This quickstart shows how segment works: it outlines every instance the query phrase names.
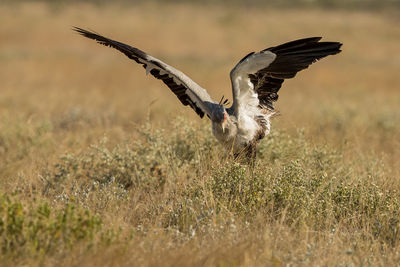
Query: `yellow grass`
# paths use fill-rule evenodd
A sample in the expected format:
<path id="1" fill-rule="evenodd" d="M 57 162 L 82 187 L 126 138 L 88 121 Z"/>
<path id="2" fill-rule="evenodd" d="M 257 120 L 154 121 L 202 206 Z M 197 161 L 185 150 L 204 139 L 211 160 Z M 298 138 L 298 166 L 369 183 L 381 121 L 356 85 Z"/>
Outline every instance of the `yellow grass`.
<path id="1" fill-rule="evenodd" d="M 343 162 L 351 161 L 353 173 L 360 173 L 375 164 L 383 173 L 374 182 L 383 190 L 400 189 L 400 53 L 400 28 L 397 13 L 382 13 L 312 9 L 296 10 L 230 7 L 214 5 L 198 6 L 177 4 L 101 5 L 77 4 L 60 6 L 35 3 L 25 3 L 0 6 L 0 160 L 0 194 L 11 195 L 26 205 L 36 198 L 49 203 L 56 210 L 63 205 L 54 200 L 56 193 L 44 194 L 43 173 L 54 171 L 61 155 L 87 153 L 90 145 L 98 144 L 105 135 L 108 140 L 106 147 L 123 146 L 140 138 L 138 129 L 149 120 L 154 128 L 161 127 L 167 135 L 179 131 L 170 123 L 180 116 L 188 117 L 183 123 L 197 130 L 204 140 L 213 138 L 210 130 L 203 132 L 208 120 L 201 121 L 188 107 L 182 106 L 173 94 L 160 82 L 144 74 L 144 70 L 119 52 L 99 45 L 72 32 L 72 25 L 91 29 L 111 38 L 136 46 L 181 70 L 210 92 L 214 99 L 231 95 L 229 71 L 247 53 L 301 37 L 322 36 L 328 41 L 339 41 L 344 44 L 342 53 L 322 60 L 283 84 L 277 105 L 280 115 L 273 119 L 272 131 L 283 132 L 294 138 L 302 128 L 306 142 L 316 147 L 327 146 L 343 153 Z M 175 190 L 173 174 L 166 190 L 150 197 L 137 190 L 128 191 L 131 200 L 110 200 L 101 207 L 96 206 L 96 199 L 101 199 L 100 192 L 82 206 L 103 218 L 103 229 L 118 229 L 124 237 L 142 224 L 148 227 L 146 234 L 140 233 L 131 239 L 98 246 L 84 253 L 80 245 L 68 251 L 67 255 L 45 256 L 32 259 L 10 256 L 7 263 L 53 265 L 60 262 L 69 265 L 96 266 L 130 266 L 134 265 L 155 266 L 232 266 L 274 266 L 319 264 L 326 265 L 398 264 L 399 241 L 392 246 L 384 241 L 372 238 L 367 226 L 358 227 L 341 222 L 332 231 L 317 229 L 306 222 L 298 232 L 281 217 L 275 220 L 260 214 L 249 226 L 244 218 L 228 208 L 227 214 L 238 221 L 235 231 L 226 230 L 227 224 L 219 225 L 218 219 L 210 225 L 221 231 L 192 238 L 189 234 L 170 233 L 144 212 Z M 213 145 L 214 161 L 178 172 L 187 175 L 177 180 L 184 186 L 193 173 L 206 182 L 211 172 L 232 162 L 219 160 L 220 145 Z M 267 157 L 257 163 L 267 167 L 272 164 Z M 141 222 L 141 215 L 147 218 L 151 223 Z"/>

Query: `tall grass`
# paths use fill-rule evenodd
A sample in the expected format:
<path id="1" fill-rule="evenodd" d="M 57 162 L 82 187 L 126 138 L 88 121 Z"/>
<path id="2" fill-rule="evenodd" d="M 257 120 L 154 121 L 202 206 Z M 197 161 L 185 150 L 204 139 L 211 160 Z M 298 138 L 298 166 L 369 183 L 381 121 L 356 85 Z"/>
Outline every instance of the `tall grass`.
<path id="1" fill-rule="evenodd" d="M 0 17 L 11 26 L 0 28 L 0 189 L 0 265 L 7 266 L 241 266 L 332 265 L 395 266 L 399 261 L 400 152 L 398 50 L 400 35 L 395 17 L 388 13 L 381 14 L 357 12 L 270 9 L 261 7 L 244 11 L 239 7 L 205 7 L 175 4 L 139 4 L 135 6 L 96 6 L 84 4 L 56 9 L 40 2 L 0 6 Z M 246 53 L 295 38 L 316 35 L 344 42 L 343 53 L 315 64 L 282 87 L 278 104 L 280 115 L 272 119 L 272 133 L 262 141 L 255 166 L 250 167 L 234 160 L 224 152 L 211 133 L 209 122 L 200 120 L 159 82 L 146 78 L 142 69 L 120 55 L 71 33 L 70 25 L 86 26 L 106 35 L 138 46 L 182 70 L 209 90 L 212 96 L 230 95 L 229 70 Z"/>
<path id="2" fill-rule="evenodd" d="M 221 147 L 212 139 L 207 126 L 197 126 L 189 123 L 183 118 L 173 122 L 178 131 L 170 132 L 155 129 L 148 123 L 138 128 L 138 138 L 110 147 L 105 138 L 80 152 L 61 155 L 55 164 L 43 168 L 40 173 L 41 181 L 34 184 L 34 195 L 46 202 L 33 208 L 23 200 L 27 189 L 22 187 L 15 191 L 13 199 L 3 196 L 0 220 L 0 235 L 3 249 L 2 256 L 7 262 L 23 263 L 31 256 L 35 259 L 51 258 L 62 262 L 69 261 L 68 255 L 75 255 L 79 259 L 97 251 L 108 250 L 110 246 L 124 246 L 126 258 L 137 242 L 152 243 L 160 237 L 168 240 L 165 246 L 143 247 L 143 252 L 159 254 L 169 247 L 190 251 L 206 240 L 229 242 L 231 246 L 250 238 L 262 248 L 271 245 L 261 237 L 271 228 L 278 227 L 294 236 L 310 235 L 308 246 L 322 245 L 326 238 L 320 235 L 345 235 L 346 240 L 355 240 L 344 247 L 339 244 L 331 244 L 337 249 L 350 250 L 354 253 L 374 256 L 367 261 L 371 264 L 392 261 L 399 246 L 400 196 L 395 188 L 388 187 L 385 180 L 389 179 L 380 158 L 371 158 L 364 162 L 344 158 L 343 152 L 329 146 L 311 143 L 302 131 L 292 134 L 277 129 L 262 143 L 259 160 L 254 168 L 238 163 L 220 151 Z M 247 263 L 241 257 L 233 262 L 228 258 L 210 260 L 212 264 L 263 264 L 257 260 L 261 252 L 251 252 L 244 248 L 238 253 L 251 253 Z M 307 256 L 303 252 L 277 251 L 272 261 L 300 263 L 295 258 Z M 144 254 L 128 262 L 132 263 L 140 259 L 151 265 Z M 311 257 L 310 263 L 320 263 L 323 258 Z M 389 256 L 386 260 L 377 256 L 383 251 Z M 85 209 L 85 213 L 75 213 L 76 206 Z M 323 246 L 313 249 L 320 253 L 327 248 Z M 73 250 L 76 242 L 82 248 L 78 251 Z M 171 266 L 176 264 L 175 259 L 169 258 Z M 368 253 L 364 251 L 366 246 L 371 248 Z M 106 227 L 108 232 L 101 231 L 101 227 Z M 202 264 L 200 259 L 193 264 Z M 97 214 L 94 218 L 89 211 Z M 22 179 L 32 179 L 23 175 Z"/>

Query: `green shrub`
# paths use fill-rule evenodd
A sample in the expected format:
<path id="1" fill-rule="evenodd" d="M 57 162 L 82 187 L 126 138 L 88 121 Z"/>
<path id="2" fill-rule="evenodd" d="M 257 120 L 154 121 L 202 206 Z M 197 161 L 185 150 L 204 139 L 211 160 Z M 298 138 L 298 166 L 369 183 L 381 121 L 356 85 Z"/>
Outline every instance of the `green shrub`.
<path id="1" fill-rule="evenodd" d="M 23 255 L 24 257 L 45 255 L 46 254 L 62 253 L 64 251 L 72 249 L 76 244 L 84 244 L 84 247 L 89 248 L 94 241 L 96 235 L 100 233 L 102 222 L 98 216 L 92 214 L 87 210 L 82 209 L 70 204 L 61 209 L 51 209 L 47 202 L 34 204 L 30 206 L 25 205 L 21 202 L 13 198 L 4 195 L 0 195 L 0 240 L 1 254 L 0 258 L 17 258 Z"/>
<path id="2" fill-rule="evenodd" d="M 89 150 L 79 154 L 66 154 L 60 157 L 60 162 L 43 173 L 44 179 L 48 182 L 45 191 L 55 189 L 61 192 L 68 182 L 78 182 L 89 190 L 96 184 L 105 185 L 116 184 L 124 189 L 132 188 L 147 191 L 162 191 L 167 179 L 177 177 L 177 173 L 192 167 L 200 162 L 200 153 L 209 153 L 214 143 L 201 138 L 193 127 L 182 119 L 177 119 L 173 124 L 182 131 L 177 131 L 167 137 L 163 130 L 153 130 L 148 122 L 138 130 L 139 137 L 131 142 L 119 145 L 110 150 L 107 146 L 107 138 L 103 139 L 100 144 L 91 146 Z"/>

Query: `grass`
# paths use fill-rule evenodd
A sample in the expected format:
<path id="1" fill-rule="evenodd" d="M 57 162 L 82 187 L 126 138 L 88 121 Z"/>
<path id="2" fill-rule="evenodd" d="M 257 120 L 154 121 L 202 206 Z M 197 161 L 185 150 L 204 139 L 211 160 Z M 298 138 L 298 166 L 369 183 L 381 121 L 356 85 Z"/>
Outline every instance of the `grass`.
<path id="1" fill-rule="evenodd" d="M 397 18 L 391 13 L 380 14 L 362 11 L 286 10 L 251 8 L 245 13 L 238 7 L 195 7 L 185 4 L 142 4 L 131 6 L 78 4 L 60 9 L 41 3 L 22 3 L 0 6 L 0 17 L 11 26 L 0 28 L 0 78 L 2 82 L 0 104 L 0 265 L 62 266 L 161 266 L 225 266 L 346 265 L 397 266 L 400 259 L 400 193 L 399 164 L 400 152 L 398 50 L 400 35 Z M 237 60 L 253 49 L 261 49 L 292 39 L 314 35 L 324 35 L 327 40 L 338 40 L 344 43 L 342 54 L 323 60 L 283 85 L 278 103 L 280 115 L 273 119 L 271 134 L 262 141 L 254 170 L 227 157 L 211 133 L 209 122 L 199 120 L 191 110 L 182 106 L 162 84 L 145 76 L 142 69 L 111 50 L 79 37 L 70 30 L 72 25 L 87 27 L 144 49 L 181 69 L 209 90 L 212 96 L 230 95 L 229 72 Z"/>

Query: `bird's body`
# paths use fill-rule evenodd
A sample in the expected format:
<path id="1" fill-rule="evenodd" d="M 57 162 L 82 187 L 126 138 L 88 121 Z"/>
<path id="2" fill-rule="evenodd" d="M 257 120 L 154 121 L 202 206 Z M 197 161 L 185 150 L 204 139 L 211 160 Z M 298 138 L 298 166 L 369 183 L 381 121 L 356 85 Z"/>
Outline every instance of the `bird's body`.
<path id="1" fill-rule="evenodd" d="M 277 94 L 284 80 L 295 76 L 297 72 L 306 68 L 314 62 L 329 55 L 333 55 L 340 52 L 341 43 L 335 42 L 320 42 L 320 37 L 305 38 L 265 49 L 259 52 L 253 52 L 244 57 L 232 70 L 230 74 L 233 96 L 233 105 L 229 108 L 225 108 L 226 101 L 214 102 L 205 89 L 200 86 L 183 73 L 161 61 L 134 47 L 118 42 L 95 33 L 78 28 L 73 29 L 84 36 L 95 40 L 101 44 L 115 48 L 144 67 L 147 73 L 163 81 L 179 99 L 185 105 L 189 105 L 201 118 L 206 114 L 212 121 L 212 131 L 217 140 L 236 156 L 244 155 L 247 159 L 255 159 L 257 146 L 260 140 L 270 132 L 270 117 L 275 113 L 273 104 L 278 98 Z"/>
<path id="2" fill-rule="evenodd" d="M 254 113 L 247 112 L 247 110 L 243 110 L 235 114 L 232 109 L 227 109 L 227 117 L 226 124 L 224 128 L 217 122 L 212 121 L 212 131 L 217 140 L 236 156 L 238 156 L 242 154 L 249 157 L 255 157 L 255 150 L 258 143 L 263 137 L 269 133 L 270 129 L 270 122 L 269 118 L 272 113 L 262 114 L 259 109 Z"/>

